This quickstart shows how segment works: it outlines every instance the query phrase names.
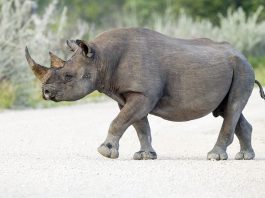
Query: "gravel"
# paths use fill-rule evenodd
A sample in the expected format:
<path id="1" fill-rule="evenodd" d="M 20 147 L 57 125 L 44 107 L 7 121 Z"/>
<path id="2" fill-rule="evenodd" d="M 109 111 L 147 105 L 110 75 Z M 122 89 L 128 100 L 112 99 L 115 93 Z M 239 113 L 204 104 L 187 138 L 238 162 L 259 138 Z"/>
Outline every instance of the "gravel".
<path id="1" fill-rule="evenodd" d="M 167 121 L 154 116 L 149 116 L 153 139 L 153 145 L 158 155 L 158 159 L 153 161 L 136 161 L 132 160 L 133 153 L 139 150 L 139 144 L 135 130 L 131 126 L 123 136 L 120 143 L 120 159 L 113 160 L 102 157 L 97 151 L 97 147 L 103 142 L 106 136 L 109 124 L 118 112 L 118 106 L 112 101 L 82 105 L 49 109 L 14 111 L 5 111 L 0 114 L 0 197 L 6 198 L 13 197 L 43 197 L 47 198 L 52 197 L 85 197 L 170 197 L 265 197 L 265 102 L 258 96 L 258 89 L 255 89 L 244 112 L 245 117 L 249 120 L 253 127 L 253 144 L 256 154 L 256 159 L 251 161 L 237 161 L 233 158 L 239 150 L 239 144 L 236 137 L 233 143 L 228 149 L 229 160 L 225 161 L 206 161 L 206 154 L 213 146 L 217 138 L 222 122 L 222 118 L 215 118 L 211 115 L 193 121 L 176 123 Z"/>

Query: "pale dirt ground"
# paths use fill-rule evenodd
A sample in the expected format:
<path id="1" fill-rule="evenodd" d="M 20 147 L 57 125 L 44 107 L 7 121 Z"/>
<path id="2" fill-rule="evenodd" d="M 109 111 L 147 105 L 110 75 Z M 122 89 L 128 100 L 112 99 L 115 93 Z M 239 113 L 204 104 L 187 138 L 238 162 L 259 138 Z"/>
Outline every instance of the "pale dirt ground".
<path id="1" fill-rule="evenodd" d="M 259 96 L 256 88 L 244 112 L 247 118 L 253 124 L 253 145 L 256 152 L 256 159 L 252 161 L 234 161 L 234 156 L 239 149 L 238 141 L 235 137 L 233 144 L 228 148 L 229 160 L 225 161 L 206 161 L 206 153 L 214 146 L 221 124 L 221 118 L 215 118 L 210 115 L 194 121 L 179 123 L 169 122 L 153 116 L 149 116 L 153 138 L 153 143 L 158 155 L 158 160 L 152 161 L 132 161 L 133 152 L 138 151 L 139 145 L 137 137 L 133 127 L 127 130 L 120 143 L 120 158 L 116 160 L 105 159 L 97 152 L 97 148 L 105 138 L 109 124 L 118 112 L 118 106 L 113 102 L 107 102 L 52 109 L 19 111 L 8 111 L 0 113 L 0 197 L 6 198 L 13 197 L 37 197 L 50 198 L 71 197 L 75 198 L 80 197 L 89 198 L 94 197 L 204 197 L 265 197 L 265 102 Z"/>

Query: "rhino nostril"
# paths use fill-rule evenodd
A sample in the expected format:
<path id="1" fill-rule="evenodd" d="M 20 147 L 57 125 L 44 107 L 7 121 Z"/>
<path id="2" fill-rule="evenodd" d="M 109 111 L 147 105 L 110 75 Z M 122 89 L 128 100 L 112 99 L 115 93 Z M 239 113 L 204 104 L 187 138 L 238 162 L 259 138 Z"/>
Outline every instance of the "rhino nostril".
<path id="1" fill-rule="evenodd" d="M 50 91 L 46 89 L 45 91 L 44 89 L 44 94 L 47 95 L 49 95 Z"/>

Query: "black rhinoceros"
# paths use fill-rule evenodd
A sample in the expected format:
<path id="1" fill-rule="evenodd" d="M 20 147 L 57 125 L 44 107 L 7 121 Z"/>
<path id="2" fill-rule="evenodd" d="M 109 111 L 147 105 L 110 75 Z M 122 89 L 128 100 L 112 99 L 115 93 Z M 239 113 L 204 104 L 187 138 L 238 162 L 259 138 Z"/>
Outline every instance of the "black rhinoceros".
<path id="1" fill-rule="evenodd" d="M 252 67 L 243 55 L 226 42 L 215 42 L 205 38 L 186 40 L 169 37 L 154 31 L 142 28 L 128 28 L 124 29 L 116 29 L 102 33 L 93 40 L 87 42 L 80 40 L 66 42 L 73 52 L 72 56 L 69 60 L 65 61 L 50 53 L 51 59 L 51 68 L 44 67 L 36 63 L 30 56 L 26 47 L 26 58 L 34 73 L 43 83 L 42 90 L 44 99 L 56 101 L 72 101 L 77 100 L 96 90 L 100 91 L 117 101 L 120 108 L 120 112 L 111 124 L 105 142 L 97 149 L 103 156 L 111 158 L 118 158 L 119 141 L 126 129 L 131 125 L 135 127 L 141 146 L 140 151 L 134 154 L 134 159 L 157 159 L 156 154 L 151 144 L 151 135 L 147 115 L 153 114 L 170 121 L 186 121 L 202 117 L 212 112 L 214 116 L 222 116 L 224 120 L 216 144 L 208 154 L 207 159 L 224 160 L 228 158 L 226 151 L 227 146 L 231 144 L 235 132 L 240 142 L 240 152 L 236 154 L 236 159 L 253 159 L 255 155 L 251 143 L 252 127 L 244 117 L 242 112 L 251 94 L 255 81 L 260 86 L 261 97 L 265 98 L 262 88 L 255 78 Z"/>

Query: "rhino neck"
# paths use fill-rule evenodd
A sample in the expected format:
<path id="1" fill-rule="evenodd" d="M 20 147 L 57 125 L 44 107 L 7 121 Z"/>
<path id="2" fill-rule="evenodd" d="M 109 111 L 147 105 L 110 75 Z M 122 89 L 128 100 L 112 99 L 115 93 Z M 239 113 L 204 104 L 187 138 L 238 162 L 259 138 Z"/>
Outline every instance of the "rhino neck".
<path id="1" fill-rule="evenodd" d="M 97 65 L 98 65 L 97 79 L 96 88 L 100 93 L 103 93 L 113 99 L 119 103 L 119 104 L 124 105 L 124 99 L 120 96 L 119 91 L 119 87 L 117 84 L 116 78 L 115 71 L 118 66 L 118 60 L 110 60 L 112 61 L 106 60 L 99 60 Z"/>
<path id="2" fill-rule="evenodd" d="M 97 79 L 96 88 L 98 91 L 103 93 L 117 101 L 117 100 L 122 101 L 116 98 L 121 96 L 119 96 L 119 91 L 120 87 L 118 83 L 118 76 L 115 74 L 118 72 L 116 72 L 119 67 L 120 61 L 123 55 L 126 50 L 126 44 L 127 42 L 124 43 L 123 39 L 120 38 L 120 36 L 113 36 L 110 40 L 110 38 L 103 35 L 95 39 L 93 43 L 96 49 L 97 59 Z"/>
<path id="3" fill-rule="evenodd" d="M 119 91 L 119 87 L 116 83 L 114 72 L 111 68 L 103 67 L 102 68 L 98 70 L 98 72 L 97 89 L 100 93 L 103 93 L 117 102 L 121 105 L 123 106 L 125 103 L 125 102 L 124 98 L 120 95 Z"/>
<path id="4" fill-rule="evenodd" d="M 115 80 L 113 79 L 112 78 L 114 72 L 112 67 L 108 66 L 106 66 L 106 63 L 102 62 L 104 63 L 99 64 L 97 75 L 96 89 L 100 92 L 103 93 L 107 94 L 108 93 L 112 93 L 117 91 L 114 85 L 115 84 Z"/>

